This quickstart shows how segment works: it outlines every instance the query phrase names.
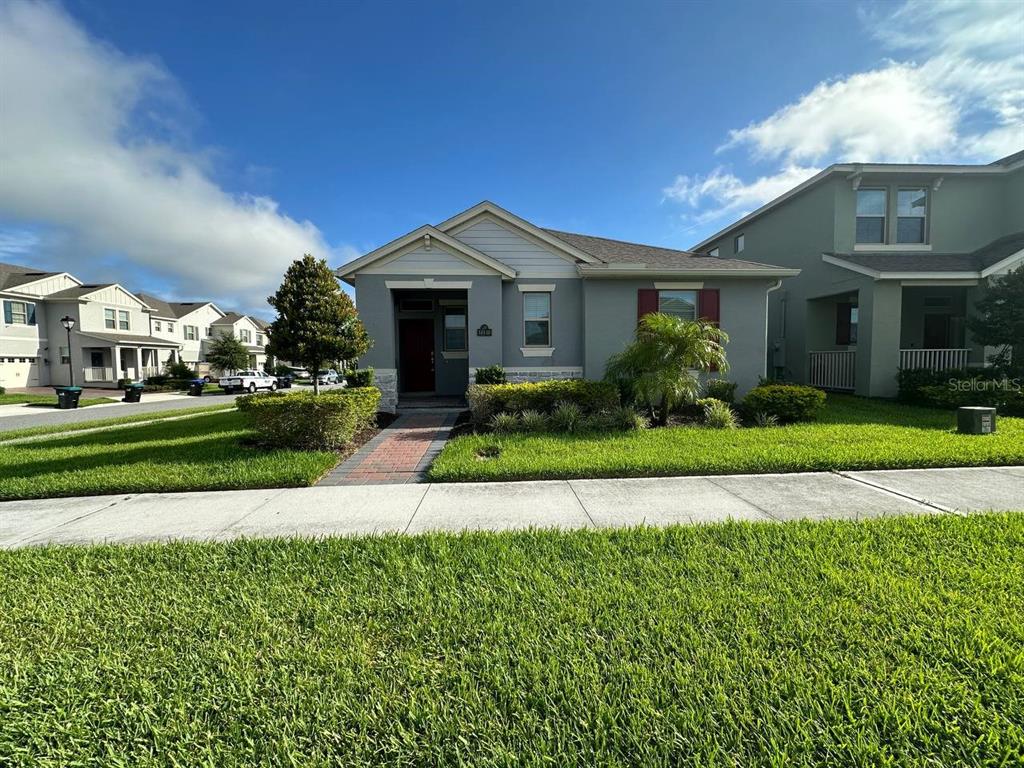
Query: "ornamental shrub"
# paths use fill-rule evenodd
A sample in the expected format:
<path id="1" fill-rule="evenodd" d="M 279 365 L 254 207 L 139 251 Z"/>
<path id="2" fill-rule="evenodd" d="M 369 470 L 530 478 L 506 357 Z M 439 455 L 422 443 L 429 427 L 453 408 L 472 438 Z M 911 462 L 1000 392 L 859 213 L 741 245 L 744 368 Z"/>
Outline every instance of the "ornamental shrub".
<path id="1" fill-rule="evenodd" d="M 702 411 L 702 421 L 707 427 L 717 429 L 734 429 L 738 427 L 738 418 L 729 404 L 716 398 L 709 397 L 696 401 Z"/>
<path id="2" fill-rule="evenodd" d="M 507 383 L 506 375 L 504 369 L 500 364 L 476 369 L 475 376 L 475 384 L 503 384 Z"/>
<path id="3" fill-rule="evenodd" d="M 166 361 L 164 368 L 164 373 L 168 379 L 190 380 L 197 377 L 196 372 L 187 364 L 182 361 Z"/>
<path id="4" fill-rule="evenodd" d="M 371 387 L 332 390 L 319 394 L 307 391 L 262 393 L 244 396 L 237 399 L 237 407 L 255 433 L 257 442 L 268 447 L 310 450 L 336 450 L 349 444 L 357 433 L 373 425 L 380 399 L 380 390 Z"/>
<path id="5" fill-rule="evenodd" d="M 977 388 L 961 387 L 962 381 L 921 387 L 919 391 L 920 404 L 931 407 L 953 410 L 966 406 L 982 406 L 995 407 L 1000 414 L 1010 416 L 1024 416 L 1024 392 L 1019 381 L 1014 385 L 1014 380 L 1008 380 L 1007 388 L 997 387 L 986 387 L 981 383 Z"/>
<path id="6" fill-rule="evenodd" d="M 585 417 L 606 410 L 611 410 L 619 406 L 619 390 L 614 384 L 580 379 L 570 379 L 539 382 L 508 384 L 472 384 L 467 391 L 467 399 L 474 421 L 479 424 L 487 423 L 496 413 L 507 412 L 517 413 L 527 410 L 533 410 L 551 416 L 559 403 L 566 402 L 578 405 Z"/>
<path id="7" fill-rule="evenodd" d="M 989 368 L 971 368 L 936 370 L 922 369 L 900 369 L 897 375 L 898 389 L 898 399 L 902 402 L 910 404 L 931 405 L 935 404 L 924 391 L 927 388 L 944 386 L 954 389 L 967 389 L 959 382 L 980 381 L 994 381 L 1007 378 L 1006 371 L 990 366 Z M 970 403 L 971 404 L 981 405 L 986 403 L 979 403 Z"/>
<path id="8" fill-rule="evenodd" d="M 752 389 L 747 395 L 743 402 L 744 411 L 748 414 L 760 413 L 774 415 L 780 423 L 789 423 L 814 420 L 825 405 L 826 397 L 823 391 L 811 387 L 799 385 L 784 385 L 770 384 Z"/>
<path id="9" fill-rule="evenodd" d="M 349 388 L 357 388 L 370 387 L 374 386 L 374 369 L 371 367 L 360 369 L 354 369 L 346 373 L 345 379 Z"/>
<path id="10" fill-rule="evenodd" d="M 725 403 L 730 404 L 734 402 L 737 383 L 728 381 L 723 379 L 713 379 L 706 382 L 704 386 L 705 397 L 715 399 Z"/>

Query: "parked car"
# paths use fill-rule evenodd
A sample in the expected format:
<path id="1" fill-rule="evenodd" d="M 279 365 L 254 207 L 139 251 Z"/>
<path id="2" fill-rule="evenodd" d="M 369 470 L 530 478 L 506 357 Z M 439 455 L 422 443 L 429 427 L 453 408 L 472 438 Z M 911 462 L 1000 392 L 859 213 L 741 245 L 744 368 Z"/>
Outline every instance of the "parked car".
<path id="1" fill-rule="evenodd" d="M 323 370 L 317 372 L 317 384 L 335 384 L 339 382 L 340 378 L 336 370 L 333 369 Z"/>
<path id="2" fill-rule="evenodd" d="M 311 378 L 310 372 L 304 368 L 291 368 L 291 374 L 294 379 L 307 379 Z"/>
<path id="3" fill-rule="evenodd" d="M 244 370 L 229 376 L 222 376 L 219 380 L 219 386 L 227 393 L 246 391 L 253 393 L 260 389 L 267 389 L 274 392 L 278 387 L 277 379 L 263 371 L 257 370 Z"/>

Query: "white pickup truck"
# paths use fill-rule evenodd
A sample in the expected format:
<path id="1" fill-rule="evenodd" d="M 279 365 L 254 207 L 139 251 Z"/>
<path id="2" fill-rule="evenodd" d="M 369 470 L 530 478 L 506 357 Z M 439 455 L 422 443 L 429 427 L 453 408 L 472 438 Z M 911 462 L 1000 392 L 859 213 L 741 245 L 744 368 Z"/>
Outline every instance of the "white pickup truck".
<path id="1" fill-rule="evenodd" d="M 259 389 L 268 389 L 274 392 L 278 387 L 277 378 L 262 371 L 254 370 L 244 370 L 229 376 L 224 376 L 219 379 L 218 385 L 227 393 L 246 391 L 253 394 Z"/>

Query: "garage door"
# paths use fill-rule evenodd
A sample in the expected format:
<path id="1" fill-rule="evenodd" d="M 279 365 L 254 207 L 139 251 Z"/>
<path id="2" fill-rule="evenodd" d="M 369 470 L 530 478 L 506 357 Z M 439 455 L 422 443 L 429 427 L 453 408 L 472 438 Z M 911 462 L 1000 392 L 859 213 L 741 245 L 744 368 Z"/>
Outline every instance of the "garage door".
<path id="1" fill-rule="evenodd" d="M 9 388 L 18 387 L 30 387 L 39 386 L 40 382 L 39 375 L 40 366 L 37 358 L 24 358 L 2 357 L 0 361 L 0 386 Z"/>

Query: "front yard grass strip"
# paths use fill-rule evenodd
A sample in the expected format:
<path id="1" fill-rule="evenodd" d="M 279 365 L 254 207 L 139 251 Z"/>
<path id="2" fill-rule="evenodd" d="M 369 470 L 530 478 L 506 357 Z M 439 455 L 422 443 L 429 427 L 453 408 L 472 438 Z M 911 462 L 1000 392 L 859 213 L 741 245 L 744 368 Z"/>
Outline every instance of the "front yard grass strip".
<path id="1" fill-rule="evenodd" d="M 205 416 L 199 429 L 193 420 L 176 420 L 17 444 L 0 445 L 0 499 L 39 498 L 102 494 L 309 486 L 337 463 L 338 453 L 314 451 L 263 450 L 245 445 L 251 434 L 237 410 Z"/>
<path id="2" fill-rule="evenodd" d="M 993 766 L 1022 764 L 1024 749 L 1024 513 L 771 524 L 732 523 L 707 526 L 607 531 L 480 533 L 164 545 L 36 548 L 0 552 L 0 751 L 10 765 L 57 766 L 155 765 L 820 766 Z"/>
<path id="3" fill-rule="evenodd" d="M 232 409 L 235 407 L 233 402 L 214 405 L 192 408 L 150 412 L 117 417 L 64 424 L 47 425 L 6 431 L 0 431 L 0 442 L 23 437 L 52 434 L 71 434 L 85 430 L 102 427 L 130 424 L 140 422 L 158 421 L 188 415 L 194 415 Z"/>
<path id="4" fill-rule="evenodd" d="M 720 430 L 685 426 L 642 431 L 568 435 L 556 434 L 467 435 L 450 440 L 429 471 L 430 481 L 440 482 L 627 477 L 976 466 L 1024 464 L 1024 419 L 1000 417 L 995 435 L 962 435 L 955 432 L 955 413 L 849 396 L 831 395 L 818 422 L 781 427 Z"/>
<path id="5" fill-rule="evenodd" d="M 6 393 L 0 395 L 0 405 L 14 405 L 19 404 L 42 405 L 51 405 L 55 410 L 57 406 L 57 398 L 56 394 L 36 394 Z M 80 398 L 79 403 L 79 407 L 86 407 L 99 404 L 117 402 L 115 398 L 99 397 L 92 398 Z"/>

